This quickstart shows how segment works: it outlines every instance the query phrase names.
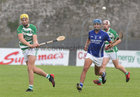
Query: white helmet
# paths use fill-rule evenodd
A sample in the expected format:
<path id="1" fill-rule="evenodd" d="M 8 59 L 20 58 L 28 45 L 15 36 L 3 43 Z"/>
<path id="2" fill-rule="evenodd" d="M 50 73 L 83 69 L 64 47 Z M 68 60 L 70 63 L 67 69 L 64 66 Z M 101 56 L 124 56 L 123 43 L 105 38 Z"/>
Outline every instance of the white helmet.
<path id="1" fill-rule="evenodd" d="M 109 20 L 105 20 L 104 19 L 103 24 L 106 23 L 109 25 L 110 25 L 110 21 Z"/>

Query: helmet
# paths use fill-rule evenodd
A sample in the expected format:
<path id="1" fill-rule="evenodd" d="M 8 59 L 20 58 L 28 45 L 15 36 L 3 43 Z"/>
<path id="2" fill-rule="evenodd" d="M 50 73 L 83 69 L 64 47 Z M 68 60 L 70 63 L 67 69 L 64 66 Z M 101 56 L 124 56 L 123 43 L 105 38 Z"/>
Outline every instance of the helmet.
<path id="1" fill-rule="evenodd" d="M 101 19 L 94 19 L 93 21 L 94 25 L 95 23 L 102 24 L 102 23 Z"/>
<path id="2" fill-rule="evenodd" d="M 103 23 L 108 23 L 106 24 L 110 25 L 110 21 L 108 20 L 104 20 Z"/>
<path id="3" fill-rule="evenodd" d="M 28 14 L 21 14 L 20 17 L 20 19 L 26 18 L 29 19 L 29 18 Z"/>

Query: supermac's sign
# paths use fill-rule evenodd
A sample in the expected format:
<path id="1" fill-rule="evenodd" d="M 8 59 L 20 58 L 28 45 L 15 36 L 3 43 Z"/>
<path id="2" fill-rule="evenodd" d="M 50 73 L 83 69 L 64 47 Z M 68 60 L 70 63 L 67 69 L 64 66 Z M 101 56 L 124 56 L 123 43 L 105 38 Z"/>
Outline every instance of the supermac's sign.
<path id="1" fill-rule="evenodd" d="M 39 49 L 36 62 L 37 65 L 48 65 L 46 64 L 51 65 L 66 65 L 66 66 L 68 65 L 69 55 L 69 50 L 65 50 L 61 49 L 62 50 L 56 49 Z M 5 48 L 1 48 L 0 51 L 0 64 L 5 65 L 20 65 L 25 64 L 23 54 L 22 56 L 22 51 L 19 49 L 13 49 Z"/>
<path id="2" fill-rule="evenodd" d="M 140 51 L 130 51 L 120 50 L 118 53 L 119 63 L 125 67 L 140 67 Z M 84 61 L 86 54 L 87 53 L 83 50 L 77 50 L 76 65 L 79 66 L 83 66 L 84 65 Z M 112 63 L 112 61 L 110 61 L 107 66 L 108 67 L 114 67 Z"/>

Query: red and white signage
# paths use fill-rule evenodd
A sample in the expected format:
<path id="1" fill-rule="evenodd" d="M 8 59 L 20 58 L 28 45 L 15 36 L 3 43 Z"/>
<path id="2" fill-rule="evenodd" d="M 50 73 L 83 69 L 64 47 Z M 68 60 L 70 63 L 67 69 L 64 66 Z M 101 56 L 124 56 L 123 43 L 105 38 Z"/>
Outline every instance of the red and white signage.
<path id="1" fill-rule="evenodd" d="M 119 60 L 119 64 L 120 64 L 125 67 L 140 67 L 140 51 L 131 51 L 125 50 L 121 50 L 117 53 L 118 55 Z M 84 66 L 84 60 L 86 55 L 86 51 L 82 50 L 77 50 L 76 65 L 77 66 Z M 107 65 L 107 67 L 114 67 L 114 64 L 113 66 L 111 59 Z M 94 65 L 93 63 L 92 67 Z"/>
<path id="2" fill-rule="evenodd" d="M 65 65 L 67 66 L 69 62 L 68 59 L 69 61 L 69 50 L 57 49 L 39 49 L 38 52 L 36 63 L 38 65 Z M 0 64 L 5 65 L 21 65 L 25 64 L 23 55 L 21 50 L 20 49 L 10 48 L 0 48 Z"/>
<path id="3" fill-rule="evenodd" d="M 80 49 L 78 50 L 77 51 L 76 62 L 76 66 L 84 66 L 84 61 L 87 53 L 86 52 L 86 51 Z"/>

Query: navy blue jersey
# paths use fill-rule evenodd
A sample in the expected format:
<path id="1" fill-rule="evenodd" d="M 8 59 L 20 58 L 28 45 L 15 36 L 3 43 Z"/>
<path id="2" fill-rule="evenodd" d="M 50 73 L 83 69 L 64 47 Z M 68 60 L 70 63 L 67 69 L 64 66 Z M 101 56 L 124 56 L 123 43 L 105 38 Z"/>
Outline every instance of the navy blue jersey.
<path id="1" fill-rule="evenodd" d="M 104 55 L 104 51 L 105 41 L 111 41 L 111 39 L 110 39 L 108 34 L 105 32 L 101 30 L 96 34 L 94 30 L 93 30 L 89 32 L 89 37 L 88 37 L 90 41 L 90 43 L 88 49 L 88 53 L 89 53 L 94 56 L 97 57 L 103 57 Z"/>

